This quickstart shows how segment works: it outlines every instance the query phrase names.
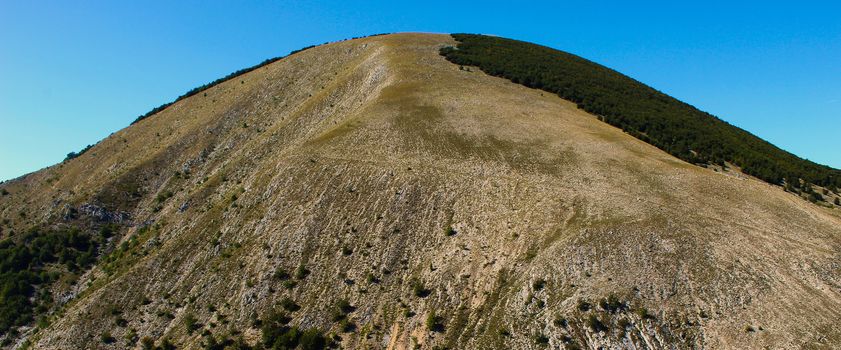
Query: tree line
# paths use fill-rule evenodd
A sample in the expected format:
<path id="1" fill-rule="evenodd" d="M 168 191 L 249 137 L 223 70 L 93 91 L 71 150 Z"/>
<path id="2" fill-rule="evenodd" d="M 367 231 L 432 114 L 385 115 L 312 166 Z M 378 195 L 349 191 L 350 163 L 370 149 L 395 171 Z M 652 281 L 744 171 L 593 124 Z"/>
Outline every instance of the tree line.
<path id="1" fill-rule="evenodd" d="M 787 185 L 791 188 L 811 188 L 812 184 L 828 188 L 836 192 L 841 191 L 841 171 L 797 157 L 748 132 L 613 70 L 575 55 L 543 46 L 509 39 L 473 34 L 452 34 L 458 42 L 457 47 L 443 47 L 439 53 L 453 63 L 466 66 L 475 66 L 490 75 L 506 78 L 516 83 L 550 92 L 575 103 L 582 109 L 636 137 L 690 163 L 703 165 L 731 163 L 741 168 L 743 172 L 773 184 Z"/>

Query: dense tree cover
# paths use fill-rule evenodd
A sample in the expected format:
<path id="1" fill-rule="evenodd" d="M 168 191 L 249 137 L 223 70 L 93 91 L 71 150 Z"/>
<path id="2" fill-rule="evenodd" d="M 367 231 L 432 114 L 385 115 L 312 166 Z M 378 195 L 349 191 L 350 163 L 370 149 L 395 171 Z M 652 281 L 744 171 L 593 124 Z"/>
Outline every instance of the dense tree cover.
<path id="1" fill-rule="evenodd" d="M 455 64 L 478 67 L 487 74 L 506 78 L 516 83 L 550 92 L 575 103 L 582 109 L 638 138 L 690 163 L 701 164 L 722 164 L 728 162 L 742 168 L 743 172 L 773 184 L 791 184 L 794 188 L 809 187 L 804 184 L 813 184 L 837 190 L 841 187 L 841 171 L 800 158 L 773 145 L 747 132 L 613 70 L 569 53 L 534 44 L 503 38 L 469 34 L 452 34 L 458 42 L 457 48 L 443 47 L 439 53 Z"/>
<path id="2" fill-rule="evenodd" d="M 33 230 L 19 237 L 9 238 L 0 242 L 0 334 L 5 334 L 14 328 L 31 323 L 35 317 L 49 310 L 52 301 L 47 290 L 41 288 L 57 279 L 65 272 L 77 273 L 89 267 L 96 261 L 100 245 L 113 232 L 111 227 L 104 227 L 95 237 L 74 228 L 52 231 Z"/>

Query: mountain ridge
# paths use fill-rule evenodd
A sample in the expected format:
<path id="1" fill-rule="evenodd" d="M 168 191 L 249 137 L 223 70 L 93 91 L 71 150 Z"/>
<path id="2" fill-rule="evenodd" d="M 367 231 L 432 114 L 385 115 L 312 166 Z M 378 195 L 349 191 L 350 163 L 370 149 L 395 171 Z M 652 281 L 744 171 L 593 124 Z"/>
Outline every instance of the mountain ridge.
<path id="1" fill-rule="evenodd" d="M 94 238 L 106 224 L 117 228 L 102 238 L 96 265 L 77 275 L 52 265 L 65 282 L 49 285 L 56 311 L 37 327 L 20 330 L 31 348 L 132 348 L 147 343 L 194 349 L 224 343 L 266 347 L 334 342 L 348 348 L 499 348 L 587 347 L 694 348 L 830 347 L 841 338 L 837 325 L 840 277 L 835 262 L 841 250 L 841 220 L 837 210 L 816 206 L 766 183 L 690 165 L 607 124 L 557 96 L 474 71 L 461 70 L 439 55 L 439 49 L 457 44 L 447 35 L 395 34 L 322 45 L 217 84 L 115 134 L 68 162 L 1 185 L 9 194 L 0 198 L 4 235 L 15 237 L 29 226 L 74 226 Z"/>

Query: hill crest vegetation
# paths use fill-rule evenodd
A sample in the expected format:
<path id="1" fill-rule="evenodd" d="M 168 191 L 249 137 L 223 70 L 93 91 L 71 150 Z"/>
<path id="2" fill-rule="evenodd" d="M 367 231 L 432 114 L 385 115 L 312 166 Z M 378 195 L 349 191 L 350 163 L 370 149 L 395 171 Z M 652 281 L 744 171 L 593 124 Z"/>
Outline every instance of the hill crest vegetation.
<path id="1" fill-rule="evenodd" d="M 478 67 L 487 74 L 505 78 L 520 84 L 552 93 L 572 102 L 585 111 L 641 140 L 653 145 L 692 164 L 725 166 L 727 162 L 740 167 L 742 172 L 776 185 L 785 186 L 789 191 L 806 194 L 811 201 L 826 201 L 822 196 L 811 196 L 812 185 L 821 186 L 837 193 L 841 192 L 841 171 L 800 158 L 771 144 L 748 132 L 611 69 L 572 54 L 540 45 L 498 37 L 473 34 L 452 34 L 458 45 L 441 48 L 439 53 L 455 64 Z"/>

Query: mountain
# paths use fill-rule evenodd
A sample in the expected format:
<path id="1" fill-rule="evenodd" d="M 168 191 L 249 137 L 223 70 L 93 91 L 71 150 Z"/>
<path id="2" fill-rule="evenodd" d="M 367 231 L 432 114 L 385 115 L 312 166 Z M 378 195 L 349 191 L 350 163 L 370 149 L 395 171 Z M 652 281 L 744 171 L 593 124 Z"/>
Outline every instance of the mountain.
<path id="1" fill-rule="evenodd" d="M 757 177 L 772 184 L 785 185 L 787 190 L 805 195 L 808 200 L 829 203 L 820 193 L 813 192 L 815 184 L 841 193 L 841 171 L 802 159 L 715 117 L 608 68 L 568 53 L 537 45 L 503 38 L 465 34 L 453 34 L 459 43 L 457 48 L 445 47 L 440 52 L 452 62 L 463 65 L 477 66 L 487 73 L 557 94 L 561 97 L 576 103 L 578 107 L 597 116 L 602 120 L 687 162 L 704 165 L 716 164 L 720 166 L 735 165 L 743 172 Z"/>
<path id="2" fill-rule="evenodd" d="M 316 46 L 237 73 L 188 93 L 64 162 L 0 185 L 0 278 L 0 323 L 5 347 L 47 349 L 327 347 L 388 349 L 599 348 L 835 348 L 841 341 L 841 210 L 833 203 L 838 196 L 831 183 L 809 177 L 815 165 L 785 156 L 786 186 L 796 173 L 800 180 L 797 193 L 741 169 L 752 169 L 736 155 L 748 149 L 760 159 L 782 159 L 781 150 L 725 138 L 716 141 L 733 148 L 732 159 L 689 146 L 693 158 L 668 146 L 692 142 L 661 143 L 671 124 L 641 130 L 631 116 L 617 129 L 612 111 L 629 111 L 624 103 L 592 115 L 592 105 L 608 105 L 573 80 L 569 88 L 582 98 L 577 101 L 549 84 L 522 80 L 507 64 L 522 62 L 539 46 L 489 37 L 408 33 L 376 36 Z M 583 79 L 610 91 L 626 91 L 631 100 L 649 92 L 662 104 L 664 121 L 679 117 L 666 110 L 678 102 L 605 68 L 574 57 Z M 732 127 L 707 115 L 689 134 L 700 135 L 706 123 L 725 135 Z M 560 81 L 569 62 L 540 67 L 548 81 Z M 510 60 L 500 65 L 485 41 L 501 40 Z M 823 197 L 814 203 L 803 199 L 806 187 Z"/>

